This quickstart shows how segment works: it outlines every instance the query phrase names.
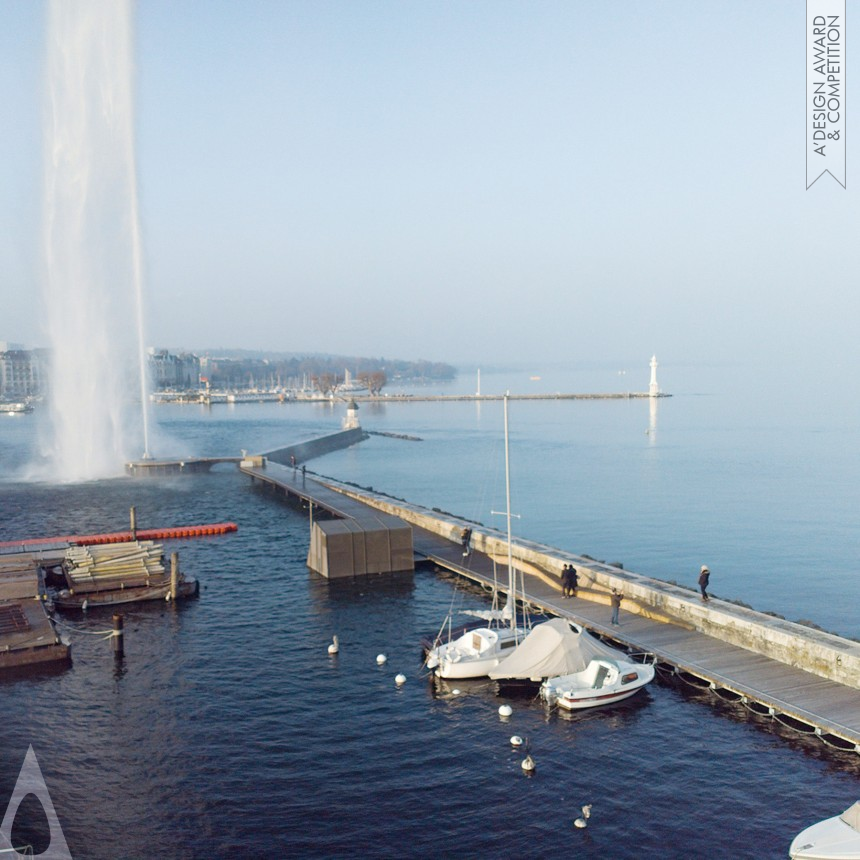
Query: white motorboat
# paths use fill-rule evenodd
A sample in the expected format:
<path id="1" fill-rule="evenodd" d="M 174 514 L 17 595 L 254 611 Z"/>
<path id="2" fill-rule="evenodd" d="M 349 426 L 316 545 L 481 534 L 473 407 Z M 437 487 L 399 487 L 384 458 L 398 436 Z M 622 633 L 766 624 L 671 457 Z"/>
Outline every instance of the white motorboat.
<path id="1" fill-rule="evenodd" d="M 463 679 L 484 677 L 506 657 L 515 650 L 528 631 L 517 623 L 515 607 L 516 603 L 516 575 L 512 555 L 509 452 L 508 447 L 508 399 L 506 394 L 504 401 L 505 456 L 506 470 L 507 530 L 508 558 L 508 592 L 507 603 L 503 610 L 475 611 L 467 613 L 487 619 L 488 625 L 466 630 L 454 637 L 450 629 L 450 614 L 442 628 L 449 627 L 448 641 L 442 642 L 439 636 L 427 649 L 426 666 L 435 671 L 437 676 L 446 679 Z"/>
<path id="2" fill-rule="evenodd" d="M 790 846 L 789 853 L 792 860 L 860 860 L 860 801 L 857 801 L 842 814 L 819 822 L 807 828 L 795 837 Z"/>
<path id="3" fill-rule="evenodd" d="M 618 652 L 620 656 L 615 659 L 603 656 L 593 657 L 583 670 L 565 675 L 548 678 L 541 686 L 541 695 L 544 700 L 566 710 L 577 710 L 614 704 L 630 697 L 653 680 L 655 673 L 654 664 L 630 661 L 622 652 Z"/>

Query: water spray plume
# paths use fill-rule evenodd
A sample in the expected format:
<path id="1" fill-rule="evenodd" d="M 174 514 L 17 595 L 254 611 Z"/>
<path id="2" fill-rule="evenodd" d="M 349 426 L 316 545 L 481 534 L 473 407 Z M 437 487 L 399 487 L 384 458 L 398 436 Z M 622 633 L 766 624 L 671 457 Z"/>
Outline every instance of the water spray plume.
<path id="1" fill-rule="evenodd" d="M 51 0 L 49 5 L 45 103 L 44 186 L 45 321 L 51 348 L 51 437 L 47 445 L 52 477 L 65 481 L 94 479 L 120 475 L 132 449 L 143 441 L 144 456 L 149 457 L 148 393 L 143 328 L 143 268 L 135 159 L 132 72 L 132 14 L 129 0 Z"/>

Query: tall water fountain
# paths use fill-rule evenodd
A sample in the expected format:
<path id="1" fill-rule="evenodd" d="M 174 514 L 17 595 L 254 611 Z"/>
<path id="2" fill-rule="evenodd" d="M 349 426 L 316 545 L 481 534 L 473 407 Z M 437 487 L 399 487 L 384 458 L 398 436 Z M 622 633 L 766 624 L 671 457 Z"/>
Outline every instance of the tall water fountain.
<path id="1" fill-rule="evenodd" d="M 142 303 L 142 258 L 135 159 L 133 110 L 132 13 L 130 0 L 49 0 L 44 133 L 44 246 L 46 294 L 45 321 L 52 354 L 50 378 L 51 436 L 46 445 L 52 478 L 66 482 L 120 475 L 129 457 L 149 456 L 149 427 Z"/>

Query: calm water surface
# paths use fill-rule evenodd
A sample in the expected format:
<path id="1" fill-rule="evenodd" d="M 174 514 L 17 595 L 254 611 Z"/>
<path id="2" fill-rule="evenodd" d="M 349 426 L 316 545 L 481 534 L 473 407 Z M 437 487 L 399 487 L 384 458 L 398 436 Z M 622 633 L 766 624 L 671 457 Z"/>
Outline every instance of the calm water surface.
<path id="1" fill-rule="evenodd" d="M 176 607 L 156 605 L 126 611 L 126 660 L 116 666 L 107 641 L 72 632 L 74 663 L 68 671 L 0 682 L 0 808 L 4 811 L 28 747 L 33 744 L 73 856 L 84 858 L 567 856 L 590 858 L 786 857 L 789 841 L 803 826 L 842 810 L 860 794 L 860 757 L 836 756 L 729 705 L 715 707 L 707 695 L 656 685 L 624 707 L 572 716 L 549 713 L 537 702 L 513 700 L 514 715 L 502 722 L 492 684 L 461 684 L 462 695 L 435 688 L 421 675 L 418 640 L 440 624 L 457 583 L 427 572 L 333 584 L 307 572 L 308 519 L 229 469 L 202 476 L 61 486 L 20 480 L 19 466 L 34 458 L 36 413 L 0 422 L 0 539 L 124 528 L 133 504 L 143 526 L 235 520 L 235 535 L 165 544 L 202 583 L 201 597 Z M 826 421 L 813 409 L 792 420 L 784 401 L 761 408 L 678 380 L 673 398 L 658 402 L 655 414 L 644 401 L 513 403 L 510 412 L 516 534 L 612 561 L 642 573 L 693 584 L 699 563 L 709 563 L 715 593 L 858 637 L 855 576 L 858 467 L 849 442 L 857 437 L 856 417 L 842 413 Z M 499 526 L 491 511 L 505 507 L 500 403 L 410 404 L 361 407 L 364 427 L 421 436 L 422 443 L 378 438 L 310 463 L 312 469 Z M 220 454 L 272 448 L 337 427 L 344 407 L 274 404 L 228 408 L 165 407 L 157 411 L 161 441 L 183 454 Z M 625 380 L 533 380 L 513 373 L 484 379 L 483 389 L 605 390 Z M 508 740 L 513 733 L 528 737 L 539 771 L 526 778 Z M 38 814 L 16 824 L 16 835 L 46 847 Z M 91 632 L 110 626 L 109 611 L 68 620 Z M 590 826 L 583 832 L 572 827 L 582 803 L 594 804 Z M 325 646 L 337 632 L 341 654 L 329 658 Z M 392 680 L 399 671 L 409 678 L 401 689 Z"/>

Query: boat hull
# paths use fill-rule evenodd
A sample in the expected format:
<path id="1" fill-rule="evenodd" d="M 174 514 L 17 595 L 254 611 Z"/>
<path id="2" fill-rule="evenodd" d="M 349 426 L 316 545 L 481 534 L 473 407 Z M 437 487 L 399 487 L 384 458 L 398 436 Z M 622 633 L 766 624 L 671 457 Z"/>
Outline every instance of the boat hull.
<path id="1" fill-rule="evenodd" d="M 860 860 L 860 833 L 844 821 L 840 815 L 817 823 L 807 828 L 795 837 L 788 852 L 792 860 Z"/>
<path id="2" fill-rule="evenodd" d="M 621 701 L 630 697 L 644 687 L 644 683 L 636 688 L 617 692 L 593 696 L 584 695 L 582 696 L 562 696 L 557 699 L 558 706 L 566 710 L 574 710 L 598 707 L 613 704 Z"/>

